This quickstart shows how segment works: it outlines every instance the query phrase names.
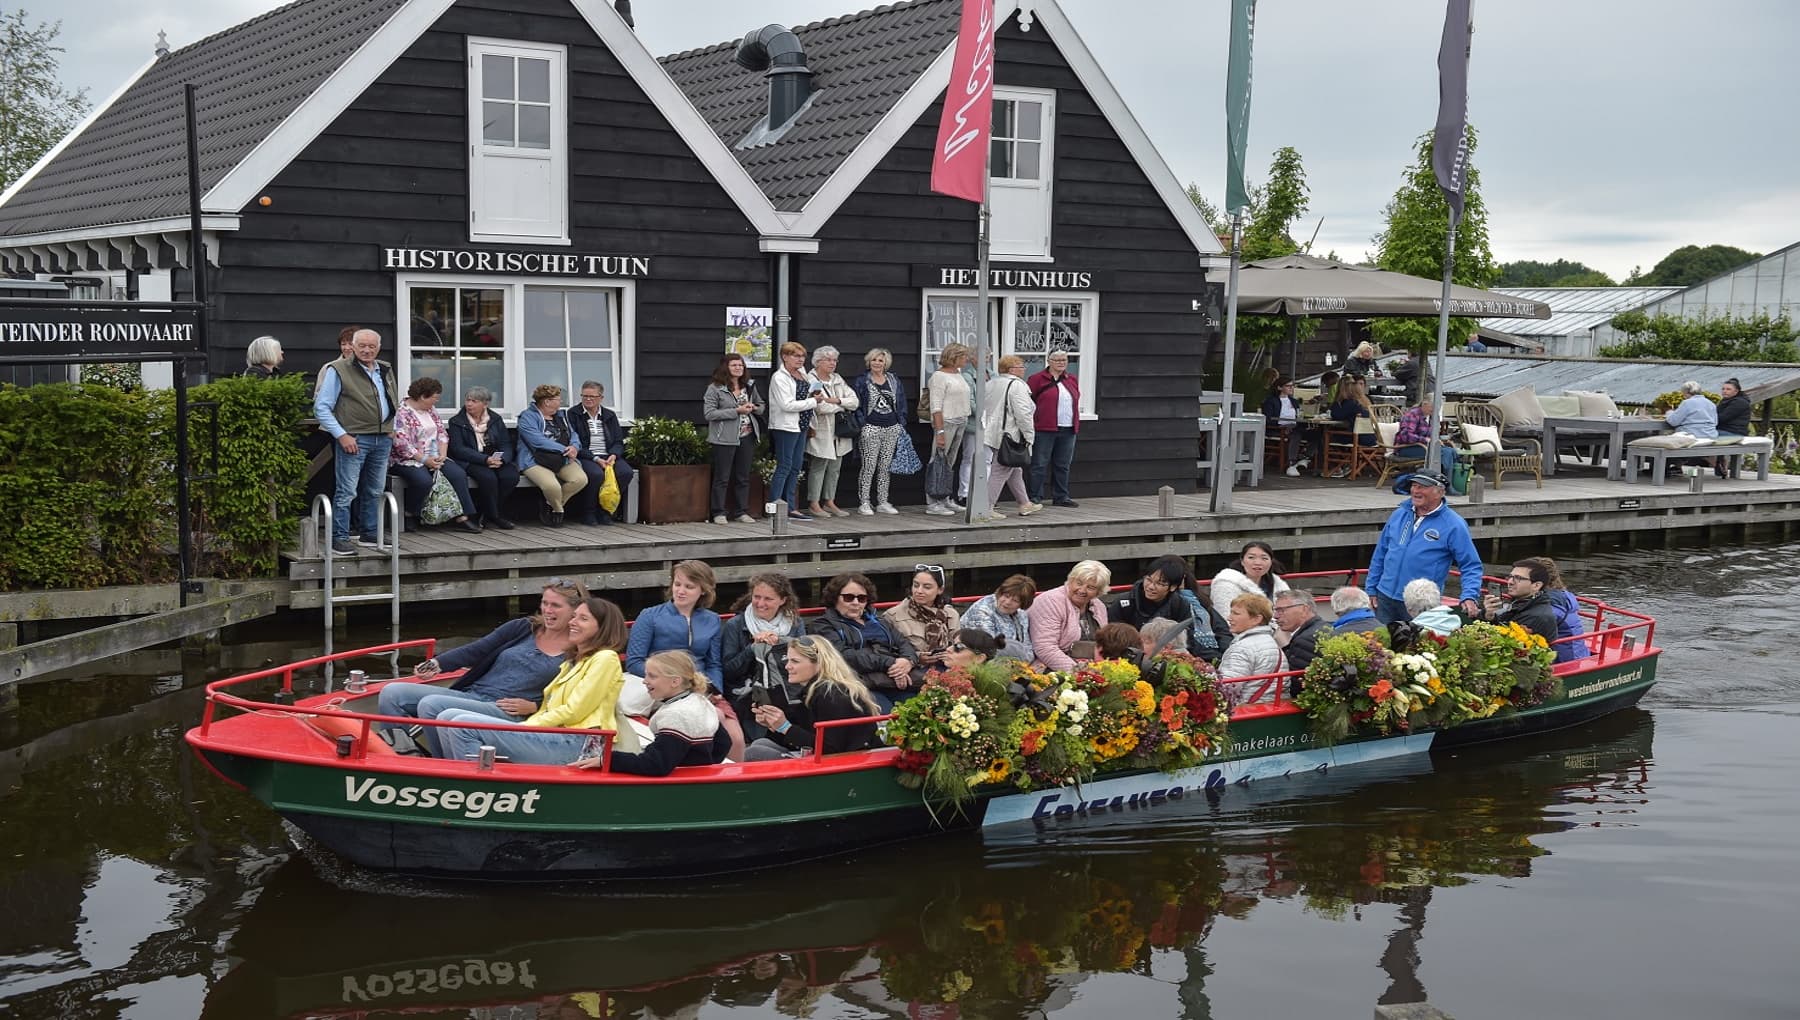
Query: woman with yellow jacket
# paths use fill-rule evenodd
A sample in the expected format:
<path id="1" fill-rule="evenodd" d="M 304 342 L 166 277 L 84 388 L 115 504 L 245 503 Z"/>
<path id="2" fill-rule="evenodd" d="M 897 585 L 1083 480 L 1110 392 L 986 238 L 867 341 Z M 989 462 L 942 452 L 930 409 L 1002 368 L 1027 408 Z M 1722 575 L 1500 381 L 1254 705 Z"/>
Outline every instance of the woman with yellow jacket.
<path id="1" fill-rule="evenodd" d="M 501 759 L 516 763 L 567 764 L 578 759 L 591 738 L 582 734 L 533 732 L 533 728 L 599 729 L 616 731 L 619 751 L 638 751 L 639 743 L 634 730 L 616 713 L 624 678 L 620 656 L 625 647 L 627 631 L 622 613 L 611 601 L 588 597 L 574 611 L 569 626 L 569 659 L 546 687 L 541 704 L 518 728 L 496 729 L 439 728 L 438 743 L 447 759 L 474 758 L 483 744 L 493 746 Z M 438 716 L 439 721 L 457 723 L 494 723 L 493 716 L 453 709 Z"/>

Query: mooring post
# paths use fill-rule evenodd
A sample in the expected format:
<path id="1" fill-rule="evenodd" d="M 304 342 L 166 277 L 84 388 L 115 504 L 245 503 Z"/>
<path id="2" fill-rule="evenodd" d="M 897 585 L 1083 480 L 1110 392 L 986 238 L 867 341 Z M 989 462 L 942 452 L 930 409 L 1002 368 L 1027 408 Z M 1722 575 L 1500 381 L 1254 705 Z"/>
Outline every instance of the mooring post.
<path id="1" fill-rule="evenodd" d="M 1158 489 L 1158 516 L 1162 519 L 1172 519 L 1175 515 L 1175 494 L 1173 488 L 1167 484 Z"/>
<path id="2" fill-rule="evenodd" d="M 788 532 L 788 503 L 784 500 L 776 500 L 772 505 L 774 509 L 770 519 L 773 536 L 785 536 Z"/>

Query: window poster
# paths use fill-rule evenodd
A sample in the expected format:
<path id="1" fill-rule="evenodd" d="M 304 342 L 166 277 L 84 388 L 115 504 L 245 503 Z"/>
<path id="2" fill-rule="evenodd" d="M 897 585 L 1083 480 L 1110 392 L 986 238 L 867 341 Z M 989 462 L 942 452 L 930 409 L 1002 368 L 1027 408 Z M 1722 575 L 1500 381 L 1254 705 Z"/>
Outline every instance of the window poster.
<path id="1" fill-rule="evenodd" d="M 726 311 L 726 352 L 742 355 L 748 368 L 771 368 L 773 363 L 772 309 L 767 307 L 749 307 L 727 306 Z"/>

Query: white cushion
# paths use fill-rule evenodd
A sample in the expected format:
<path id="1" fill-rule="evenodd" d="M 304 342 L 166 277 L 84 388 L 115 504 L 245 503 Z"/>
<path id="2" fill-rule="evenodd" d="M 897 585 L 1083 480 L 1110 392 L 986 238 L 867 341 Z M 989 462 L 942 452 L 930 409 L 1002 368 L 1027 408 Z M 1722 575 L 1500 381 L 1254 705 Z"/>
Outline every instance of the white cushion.
<path id="1" fill-rule="evenodd" d="M 1570 417 L 1583 415 L 1582 401 L 1574 395 L 1538 395 L 1537 399 L 1545 416 Z"/>
<path id="2" fill-rule="evenodd" d="M 1527 384 L 1488 402 L 1503 413 L 1505 427 L 1519 427 L 1542 428 L 1544 413 L 1533 388 Z"/>
<path id="3" fill-rule="evenodd" d="M 1471 451 L 1480 454 L 1497 454 L 1503 448 L 1499 430 L 1493 427 L 1468 424 L 1462 425 L 1466 445 Z"/>
<path id="4" fill-rule="evenodd" d="M 1392 447 L 1395 443 L 1399 426 L 1399 422 L 1377 422 L 1376 428 L 1380 443 L 1385 446 Z"/>
<path id="5" fill-rule="evenodd" d="M 1627 445 L 1632 448 L 1644 448 L 1685 449 L 1695 445 L 1698 441 L 1695 437 L 1682 433 L 1665 434 L 1648 436 L 1634 440 Z"/>
<path id="6" fill-rule="evenodd" d="M 1580 403 L 1579 415 L 1590 417 L 1616 417 L 1620 411 L 1610 396 L 1604 392 L 1592 391 L 1566 390 L 1566 394 L 1578 398 Z"/>

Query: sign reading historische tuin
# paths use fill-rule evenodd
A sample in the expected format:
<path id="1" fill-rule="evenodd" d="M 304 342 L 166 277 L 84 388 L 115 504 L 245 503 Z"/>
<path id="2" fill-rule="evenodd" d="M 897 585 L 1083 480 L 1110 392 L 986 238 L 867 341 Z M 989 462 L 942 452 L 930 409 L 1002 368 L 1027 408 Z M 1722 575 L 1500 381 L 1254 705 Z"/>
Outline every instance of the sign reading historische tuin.
<path id="1" fill-rule="evenodd" d="M 605 278 L 650 276 L 650 259 L 644 256 L 565 252 L 507 251 L 389 247 L 381 247 L 381 268 L 386 271 L 473 272 L 521 275 L 599 277 Z"/>

